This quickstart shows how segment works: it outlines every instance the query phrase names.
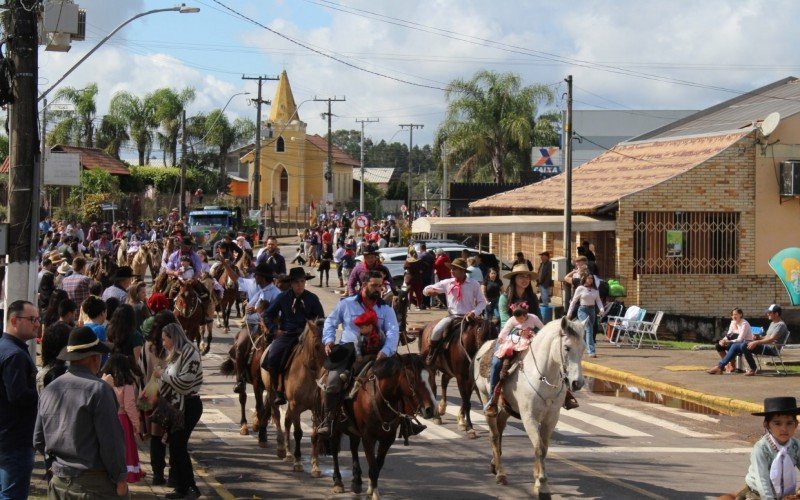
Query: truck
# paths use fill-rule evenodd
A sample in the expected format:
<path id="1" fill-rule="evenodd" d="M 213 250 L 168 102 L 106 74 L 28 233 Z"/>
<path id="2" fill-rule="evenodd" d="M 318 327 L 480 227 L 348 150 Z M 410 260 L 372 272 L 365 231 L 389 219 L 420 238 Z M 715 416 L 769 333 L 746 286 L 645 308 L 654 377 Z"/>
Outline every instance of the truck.
<path id="1" fill-rule="evenodd" d="M 189 213 L 189 231 L 197 247 L 205 249 L 211 256 L 214 244 L 222 239 L 224 235 L 230 231 L 235 230 L 235 213 L 227 208 L 216 206 L 206 206 L 201 210 L 193 211 Z"/>

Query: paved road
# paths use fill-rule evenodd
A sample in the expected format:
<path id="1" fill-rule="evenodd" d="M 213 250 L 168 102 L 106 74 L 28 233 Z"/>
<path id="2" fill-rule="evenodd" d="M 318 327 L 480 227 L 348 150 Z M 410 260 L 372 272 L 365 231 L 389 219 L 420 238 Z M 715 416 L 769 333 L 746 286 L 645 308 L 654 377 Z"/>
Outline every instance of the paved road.
<path id="1" fill-rule="evenodd" d="M 705 498 L 740 489 L 747 467 L 749 450 L 760 425 L 756 417 L 706 416 L 623 398 L 614 398 L 584 391 L 577 395 L 582 407 L 563 413 L 553 438 L 547 469 L 555 498 Z M 504 460 L 510 484 L 497 487 L 488 467 L 491 455 L 487 429 L 480 411 L 472 413 L 479 435 L 476 440 L 467 440 L 454 423 L 458 397 L 449 399 L 448 414 L 441 426 L 432 425 L 406 447 L 398 440 L 390 451 L 379 483 L 385 498 L 520 498 L 530 495 L 532 454 L 531 444 L 518 421 L 511 421 L 504 440 Z M 306 471 L 293 473 L 291 464 L 276 458 L 274 436 L 270 427 L 267 449 L 258 448 L 255 436 L 239 436 L 239 404 L 232 391 L 233 379 L 219 375 L 218 366 L 224 359 L 233 335 L 216 332 L 212 352 L 203 359 L 206 376 L 202 395 L 205 411 L 191 443 L 193 455 L 234 498 L 331 498 L 331 461 L 327 456 L 320 459 L 323 477 L 315 480 L 309 476 L 309 414 L 304 418 L 306 434 L 302 443 Z M 326 311 L 330 311 L 339 297 L 330 290 L 308 286 L 321 298 Z M 342 455 L 341 463 L 346 487 L 349 483 L 350 458 Z M 255 406 L 250 396 L 247 408 Z M 352 493 L 338 496 L 352 498 Z"/>

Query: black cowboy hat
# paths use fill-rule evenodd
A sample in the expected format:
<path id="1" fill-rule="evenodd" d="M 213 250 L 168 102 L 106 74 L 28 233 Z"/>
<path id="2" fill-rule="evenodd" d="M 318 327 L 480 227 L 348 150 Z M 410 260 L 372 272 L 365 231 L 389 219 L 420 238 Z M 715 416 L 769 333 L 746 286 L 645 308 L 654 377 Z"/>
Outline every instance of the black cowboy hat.
<path id="1" fill-rule="evenodd" d="M 351 362 L 355 357 L 355 345 L 351 342 L 341 344 L 337 344 L 332 348 L 331 352 L 325 360 L 323 365 L 326 369 L 331 370 L 345 369 L 351 367 Z"/>
<path id="2" fill-rule="evenodd" d="M 316 277 L 313 275 L 307 274 L 302 267 L 295 267 L 291 268 L 287 277 L 290 282 L 303 278 L 307 280 L 313 279 Z"/>
<path id="3" fill-rule="evenodd" d="M 183 235 L 181 242 L 182 245 L 187 246 L 193 246 L 194 242 L 190 235 Z"/>
<path id="4" fill-rule="evenodd" d="M 255 271 L 254 269 L 254 274 L 259 275 L 270 280 L 274 278 L 274 272 L 271 266 L 264 261 L 256 266 Z"/>
<path id="5" fill-rule="evenodd" d="M 71 361 L 80 360 L 96 354 L 105 354 L 110 353 L 110 349 L 106 343 L 99 340 L 90 327 L 76 327 L 70 333 L 67 345 L 60 352 L 57 357 L 63 361 Z"/>
<path id="6" fill-rule="evenodd" d="M 110 280 L 114 281 L 128 278 L 132 278 L 134 277 L 132 268 L 129 266 L 120 266 Z"/>
<path id="7" fill-rule="evenodd" d="M 774 397 L 764 399 L 764 411 L 751 414 L 755 416 L 765 416 L 779 414 L 792 415 L 796 415 L 800 414 L 800 410 L 797 406 L 796 397 Z"/>
<path id="8" fill-rule="evenodd" d="M 379 249 L 377 245 L 371 244 L 367 246 L 363 252 L 363 256 L 370 255 L 376 255 L 379 253 Z"/>

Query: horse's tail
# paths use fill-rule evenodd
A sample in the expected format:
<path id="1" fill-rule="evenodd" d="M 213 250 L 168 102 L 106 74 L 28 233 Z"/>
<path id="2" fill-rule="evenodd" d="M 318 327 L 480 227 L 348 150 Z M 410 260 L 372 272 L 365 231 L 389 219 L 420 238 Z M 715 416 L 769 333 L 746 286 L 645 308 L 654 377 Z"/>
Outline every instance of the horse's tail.
<path id="1" fill-rule="evenodd" d="M 229 358 L 222 362 L 220 366 L 220 374 L 227 376 L 232 376 L 235 371 L 234 360 L 229 357 Z"/>

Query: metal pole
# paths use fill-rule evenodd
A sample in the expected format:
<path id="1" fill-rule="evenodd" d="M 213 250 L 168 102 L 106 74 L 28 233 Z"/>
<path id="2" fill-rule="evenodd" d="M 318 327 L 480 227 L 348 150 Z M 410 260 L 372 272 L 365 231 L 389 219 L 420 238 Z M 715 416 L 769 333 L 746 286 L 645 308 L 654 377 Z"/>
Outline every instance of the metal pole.
<path id="1" fill-rule="evenodd" d="M 564 255 L 568 266 L 571 260 L 572 218 L 572 110 L 573 88 L 573 79 L 571 74 L 565 80 L 567 83 L 567 104 L 565 122 L 563 129 L 563 140 L 565 155 L 565 196 L 563 238 Z M 566 287 L 562 287 L 562 304 L 565 309 L 569 300 Z"/>
<path id="2" fill-rule="evenodd" d="M 181 144 L 182 150 L 181 154 L 180 175 L 180 193 L 179 216 L 181 220 L 182 220 L 186 210 L 185 197 L 185 187 L 186 165 L 186 152 L 187 148 L 186 139 L 186 112 L 184 108 L 181 115 L 181 123 L 182 129 Z"/>
<path id="3" fill-rule="evenodd" d="M 327 114 L 328 127 L 327 148 L 327 164 L 325 169 L 323 178 L 327 185 L 326 189 L 323 191 L 327 194 L 324 201 L 324 209 L 327 214 L 328 208 L 328 203 L 334 204 L 333 173 L 332 130 L 332 113 L 331 108 L 332 102 L 341 102 L 346 101 L 346 97 L 339 98 L 335 97 L 331 98 L 320 98 L 314 97 L 313 101 L 320 102 L 327 101 L 328 105 L 328 109 L 327 113 L 323 113 L 323 115 Z"/>
<path id="4" fill-rule="evenodd" d="M 421 129 L 425 126 L 421 124 L 408 123 L 410 124 L 400 124 L 401 129 L 409 128 L 410 135 L 409 136 L 408 167 L 408 184 L 407 189 L 408 193 L 407 195 L 408 199 L 407 204 L 409 211 L 413 210 L 412 205 L 412 163 L 413 141 L 413 131 L 415 127 Z"/>
<path id="5" fill-rule="evenodd" d="M 447 164 L 448 156 L 446 144 L 442 144 L 442 162 L 443 178 L 441 190 L 440 211 L 440 217 L 445 217 L 447 214 L 447 206 L 449 186 L 448 182 L 448 166 Z"/>
<path id="6" fill-rule="evenodd" d="M 254 167 L 252 175 L 253 191 L 251 199 L 251 207 L 257 210 L 260 205 L 260 181 L 261 177 L 260 166 L 261 124 L 261 104 L 272 104 L 269 100 L 262 99 L 262 85 L 264 81 L 278 81 L 279 77 L 269 77 L 261 75 L 254 77 L 247 77 L 243 75 L 242 80 L 254 80 L 258 81 L 258 92 L 257 97 L 253 102 L 257 105 L 256 132 L 254 154 Z"/>

